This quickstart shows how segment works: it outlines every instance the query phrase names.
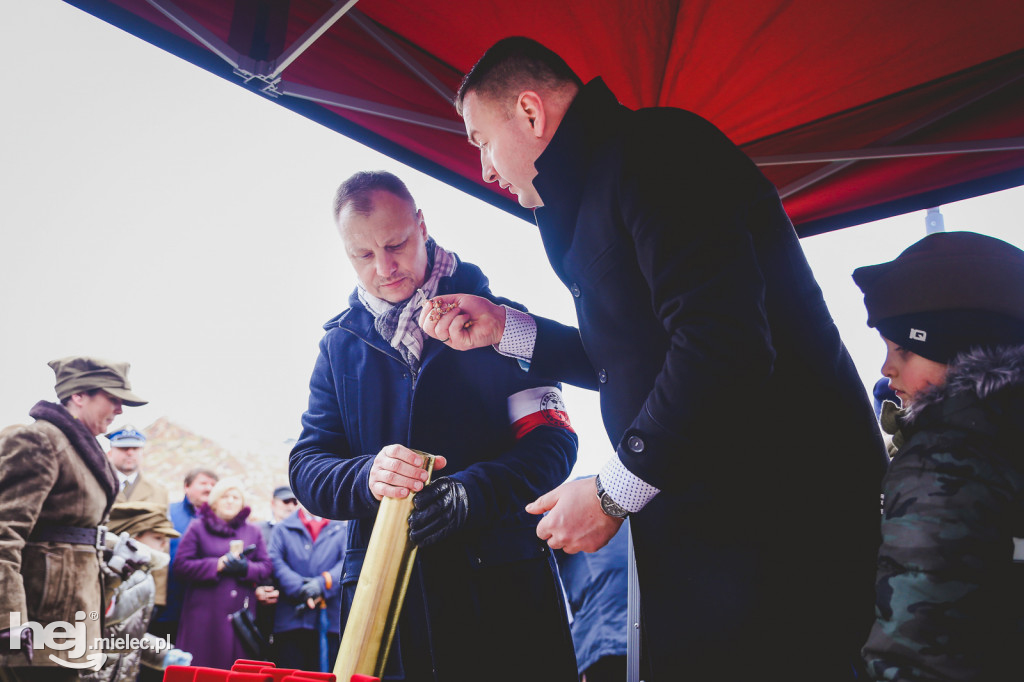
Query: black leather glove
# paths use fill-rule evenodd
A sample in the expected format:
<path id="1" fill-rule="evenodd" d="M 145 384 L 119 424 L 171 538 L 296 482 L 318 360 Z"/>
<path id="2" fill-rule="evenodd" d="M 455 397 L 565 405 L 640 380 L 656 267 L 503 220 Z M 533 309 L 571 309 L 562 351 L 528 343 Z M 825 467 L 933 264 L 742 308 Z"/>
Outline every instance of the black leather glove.
<path id="1" fill-rule="evenodd" d="M 464 485 L 458 481 L 449 477 L 439 477 L 412 498 L 414 509 L 409 518 L 409 537 L 412 542 L 422 547 L 434 544 L 446 538 L 464 525 L 468 516 L 468 497 Z"/>
<path id="2" fill-rule="evenodd" d="M 228 553 L 222 572 L 223 575 L 233 575 L 243 577 L 247 574 L 248 560 L 245 556 L 238 556 Z"/>
<path id="3" fill-rule="evenodd" d="M 320 578 L 314 577 L 305 580 L 300 590 L 300 597 L 303 602 L 310 599 L 315 601 L 319 598 L 323 596 L 323 585 Z"/>
<path id="4" fill-rule="evenodd" d="M 31 665 L 33 658 L 33 639 L 32 630 L 26 627 L 21 630 L 20 635 L 20 647 L 19 651 L 25 656 L 27 662 Z M 8 627 L 7 629 L 0 630 L 0 653 L 5 654 L 11 654 L 16 652 L 12 645 L 11 631 Z"/>

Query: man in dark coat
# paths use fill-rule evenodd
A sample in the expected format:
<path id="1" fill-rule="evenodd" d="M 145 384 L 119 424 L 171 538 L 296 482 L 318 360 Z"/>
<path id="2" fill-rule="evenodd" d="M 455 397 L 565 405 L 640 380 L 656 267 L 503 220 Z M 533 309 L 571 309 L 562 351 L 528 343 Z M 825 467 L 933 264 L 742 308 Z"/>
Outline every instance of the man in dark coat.
<path id="1" fill-rule="evenodd" d="M 620 105 L 600 78 L 584 85 L 561 58 L 532 40 L 511 37 L 493 46 L 466 77 L 457 100 L 471 143 L 479 149 L 484 179 L 509 189 L 525 207 L 533 207 L 550 263 L 575 300 L 580 330 L 501 308 L 468 296 L 447 296 L 434 301 L 451 310 L 438 321 L 420 318 L 426 332 L 456 348 L 496 347 L 529 363 L 529 370 L 600 390 L 603 419 L 616 450 L 596 479 L 566 483 L 527 508 L 534 513 L 548 512 L 537 531 L 555 549 L 595 551 L 613 536 L 627 512 L 631 516 L 642 602 L 643 634 L 654 680 L 677 679 L 682 670 L 694 679 L 749 680 L 771 673 L 795 680 L 850 679 L 858 647 L 871 623 L 872 562 L 878 543 L 879 487 L 886 460 L 865 390 L 838 335 L 776 191 L 749 159 L 712 125 L 692 113 L 666 107 L 632 111 Z"/>
<path id="2" fill-rule="evenodd" d="M 342 581 L 342 615 L 347 618 L 381 498 L 415 495 L 409 535 L 419 548 L 384 678 L 388 679 L 455 681 L 572 680 L 576 671 L 565 606 L 550 550 L 536 535 L 537 519 L 522 511 L 527 502 L 565 479 L 575 460 L 577 444 L 555 382 L 523 373 L 516 361 L 485 350 L 459 354 L 424 336 L 416 323 L 419 305 L 434 294 L 466 290 L 494 301 L 483 273 L 428 239 L 425 223 L 405 185 L 391 173 L 358 173 L 340 186 L 335 201 L 335 217 L 359 283 L 349 300 L 350 308 L 328 322 L 310 384 L 309 408 L 302 417 L 303 431 L 290 456 L 291 487 L 303 505 L 316 515 L 351 520 Z M 424 488 L 418 456 L 410 447 L 436 455 L 437 478 Z"/>

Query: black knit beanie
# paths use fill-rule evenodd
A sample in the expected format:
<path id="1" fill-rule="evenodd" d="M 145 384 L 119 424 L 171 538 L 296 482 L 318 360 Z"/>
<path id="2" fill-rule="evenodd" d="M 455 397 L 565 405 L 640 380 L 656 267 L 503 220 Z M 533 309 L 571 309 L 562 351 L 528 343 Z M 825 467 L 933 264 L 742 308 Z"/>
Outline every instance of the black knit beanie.
<path id="1" fill-rule="evenodd" d="M 929 235 L 908 248 L 892 261 L 856 269 L 852 277 L 864 293 L 869 326 L 877 328 L 885 338 L 925 358 L 947 364 L 958 354 L 974 347 L 1024 344 L 1024 251 L 998 239 L 970 232 L 951 232 Z"/>
<path id="2" fill-rule="evenodd" d="M 932 311 L 891 317 L 879 321 L 876 327 L 882 336 L 900 346 L 930 360 L 948 365 L 956 356 L 973 348 L 1024 344 L 1024 321 L 995 313 L 981 310 L 957 310 L 953 311 Z"/>

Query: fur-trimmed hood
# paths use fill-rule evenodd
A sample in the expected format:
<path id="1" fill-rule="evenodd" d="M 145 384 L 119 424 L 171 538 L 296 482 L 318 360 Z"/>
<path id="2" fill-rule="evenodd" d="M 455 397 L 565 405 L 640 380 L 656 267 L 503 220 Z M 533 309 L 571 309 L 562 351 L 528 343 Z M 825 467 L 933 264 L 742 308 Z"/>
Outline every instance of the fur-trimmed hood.
<path id="1" fill-rule="evenodd" d="M 920 414 L 933 405 L 947 402 L 955 398 L 959 400 L 972 398 L 979 401 L 987 401 L 1002 392 L 1016 388 L 1015 394 L 1024 391 L 1024 346 L 989 349 L 976 349 L 958 356 L 949 367 L 945 383 L 922 392 L 904 414 L 904 422 L 909 424 L 916 420 Z"/>

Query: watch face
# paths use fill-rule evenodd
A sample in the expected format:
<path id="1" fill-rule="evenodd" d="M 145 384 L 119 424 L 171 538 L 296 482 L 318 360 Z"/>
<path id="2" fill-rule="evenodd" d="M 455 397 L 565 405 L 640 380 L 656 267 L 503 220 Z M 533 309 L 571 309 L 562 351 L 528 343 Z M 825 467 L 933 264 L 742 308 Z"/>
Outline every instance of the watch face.
<path id="1" fill-rule="evenodd" d="M 600 498 L 602 509 L 607 515 L 619 518 L 625 517 L 628 512 L 612 500 L 612 498 L 606 492 L 602 494 Z"/>

